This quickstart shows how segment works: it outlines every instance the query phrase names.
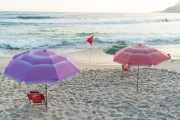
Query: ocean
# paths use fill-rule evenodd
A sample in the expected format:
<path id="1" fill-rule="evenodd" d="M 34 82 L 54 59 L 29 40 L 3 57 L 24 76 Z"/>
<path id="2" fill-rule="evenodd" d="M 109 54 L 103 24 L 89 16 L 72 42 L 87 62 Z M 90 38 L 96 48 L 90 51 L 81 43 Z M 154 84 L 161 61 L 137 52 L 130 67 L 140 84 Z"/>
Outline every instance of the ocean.
<path id="1" fill-rule="evenodd" d="M 18 53 L 31 50 L 38 49 L 47 49 L 54 50 L 60 52 L 74 52 L 87 49 L 91 46 L 85 40 L 93 35 L 94 35 L 94 41 L 93 46 L 94 48 L 103 47 L 109 47 L 113 45 L 125 43 L 129 45 L 135 44 L 158 45 L 176 45 L 180 44 L 180 14 L 176 13 L 145 13 L 141 14 L 129 13 L 71 13 L 33 12 L 0 12 L 0 56 L 11 56 Z"/>

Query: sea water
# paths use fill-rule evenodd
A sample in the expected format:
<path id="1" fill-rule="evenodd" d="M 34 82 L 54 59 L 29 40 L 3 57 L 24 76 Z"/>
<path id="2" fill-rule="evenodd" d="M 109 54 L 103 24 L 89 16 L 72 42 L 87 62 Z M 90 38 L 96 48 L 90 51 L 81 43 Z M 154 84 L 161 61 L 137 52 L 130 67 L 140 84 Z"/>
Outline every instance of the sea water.
<path id="1" fill-rule="evenodd" d="M 57 51 L 66 52 L 75 52 L 79 50 L 83 50 L 88 48 L 91 46 L 85 41 L 89 37 L 94 36 L 94 40 L 93 47 L 109 47 L 113 45 L 124 43 L 130 45 L 135 44 L 160 45 L 164 46 L 173 45 L 180 45 L 180 14 L 176 13 L 145 13 L 141 14 L 129 13 L 61 13 L 29 12 L 0 12 L 0 56 L 11 56 L 18 53 L 31 50 L 40 49 L 49 49 Z"/>

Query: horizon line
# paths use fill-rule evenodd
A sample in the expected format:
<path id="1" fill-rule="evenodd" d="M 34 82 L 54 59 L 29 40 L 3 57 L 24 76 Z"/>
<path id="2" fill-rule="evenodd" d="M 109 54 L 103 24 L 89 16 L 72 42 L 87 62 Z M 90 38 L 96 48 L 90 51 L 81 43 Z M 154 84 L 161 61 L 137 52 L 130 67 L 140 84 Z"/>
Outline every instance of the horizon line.
<path id="1" fill-rule="evenodd" d="M 123 13 L 132 14 L 139 14 L 137 13 L 141 14 L 152 13 L 164 13 L 162 11 L 158 11 L 144 12 L 89 12 L 91 11 L 83 12 L 74 12 L 60 11 L 24 11 L 18 10 L 14 11 L 8 10 L 0 10 L 0 12 L 28 12 L 26 13 L 35 12 L 39 13 L 37 12 L 42 13 L 121 13 L 125 14 Z"/>

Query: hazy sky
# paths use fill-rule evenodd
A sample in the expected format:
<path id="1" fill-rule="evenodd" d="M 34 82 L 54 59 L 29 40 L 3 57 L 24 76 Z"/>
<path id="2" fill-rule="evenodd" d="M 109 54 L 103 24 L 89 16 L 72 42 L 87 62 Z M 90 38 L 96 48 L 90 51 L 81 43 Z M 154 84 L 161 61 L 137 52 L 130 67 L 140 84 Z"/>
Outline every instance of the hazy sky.
<path id="1" fill-rule="evenodd" d="M 64 12 L 145 12 L 160 11 L 170 6 L 172 6 L 178 1 L 176 0 L 0 0 L 0 11 L 45 11 Z"/>

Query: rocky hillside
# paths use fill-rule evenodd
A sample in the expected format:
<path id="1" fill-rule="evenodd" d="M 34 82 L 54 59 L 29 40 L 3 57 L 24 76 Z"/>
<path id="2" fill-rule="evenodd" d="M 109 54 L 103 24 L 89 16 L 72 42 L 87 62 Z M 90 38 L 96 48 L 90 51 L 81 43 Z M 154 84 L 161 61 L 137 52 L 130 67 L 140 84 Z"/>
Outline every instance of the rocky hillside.
<path id="1" fill-rule="evenodd" d="M 163 12 L 170 13 L 180 13 L 180 0 L 178 0 L 178 1 L 175 6 L 170 7 L 164 10 Z"/>

